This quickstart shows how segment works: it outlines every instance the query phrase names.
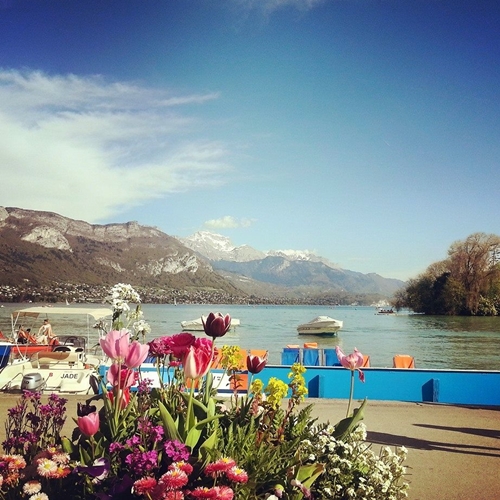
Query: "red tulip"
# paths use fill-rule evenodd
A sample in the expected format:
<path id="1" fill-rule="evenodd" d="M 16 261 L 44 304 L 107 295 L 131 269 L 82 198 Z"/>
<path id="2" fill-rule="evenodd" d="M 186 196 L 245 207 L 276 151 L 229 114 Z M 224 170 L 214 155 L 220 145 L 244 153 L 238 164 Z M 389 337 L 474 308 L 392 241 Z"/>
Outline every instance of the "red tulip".
<path id="1" fill-rule="evenodd" d="M 89 437 L 95 435 L 99 429 L 99 416 L 97 412 L 89 414 L 85 416 L 78 417 L 77 424 L 81 432 L 85 435 Z"/>
<path id="2" fill-rule="evenodd" d="M 135 384 L 137 380 L 138 373 L 121 365 L 116 364 L 112 364 L 109 368 L 107 374 L 107 380 L 113 387 L 117 387 L 121 389 L 128 388 Z"/>
<path id="3" fill-rule="evenodd" d="M 256 374 L 262 371 L 266 365 L 268 360 L 267 354 L 263 357 L 255 355 L 248 355 L 246 362 L 248 371 L 253 374 Z"/>
<path id="4" fill-rule="evenodd" d="M 353 353 L 346 356 L 338 345 L 336 349 L 337 356 L 339 361 L 342 366 L 352 371 L 358 370 L 359 378 L 363 383 L 365 379 L 364 374 L 360 369 L 363 365 L 364 359 L 362 354 L 355 347 Z"/>
<path id="5" fill-rule="evenodd" d="M 224 336 L 230 328 L 231 324 L 231 318 L 228 314 L 224 316 L 220 313 L 211 313 L 206 318 L 202 316 L 202 321 L 205 333 L 209 336 L 213 338 L 220 337 Z"/>
<path id="6" fill-rule="evenodd" d="M 117 398 L 120 403 L 120 407 L 122 410 L 126 408 L 130 402 L 130 390 L 127 388 L 123 390 L 118 388 L 117 392 Z M 109 391 L 108 392 L 108 397 L 110 400 L 112 404 L 115 400 L 115 396 L 113 390 Z"/>

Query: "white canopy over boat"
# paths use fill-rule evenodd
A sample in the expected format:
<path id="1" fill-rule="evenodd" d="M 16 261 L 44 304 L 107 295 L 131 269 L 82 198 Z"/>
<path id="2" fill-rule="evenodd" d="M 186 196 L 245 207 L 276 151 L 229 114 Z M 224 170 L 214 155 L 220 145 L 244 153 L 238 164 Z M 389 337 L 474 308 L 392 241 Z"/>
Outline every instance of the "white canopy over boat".
<path id="1" fill-rule="evenodd" d="M 301 335 L 325 335 L 334 336 L 343 326 L 343 321 L 336 320 L 328 316 L 319 316 L 307 323 L 299 325 L 297 328 L 298 333 Z"/>
<path id="2" fill-rule="evenodd" d="M 68 307 L 61 307 L 40 306 L 36 307 L 31 307 L 13 311 L 11 315 L 13 319 L 17 321 L 18 318 L 30 317 L 37 318 L 41 315 L 82 315 L 80 316 L 86 315 L 90 316 L 96 321 L 112 315 L 113 311 L 109 308 Z"/>

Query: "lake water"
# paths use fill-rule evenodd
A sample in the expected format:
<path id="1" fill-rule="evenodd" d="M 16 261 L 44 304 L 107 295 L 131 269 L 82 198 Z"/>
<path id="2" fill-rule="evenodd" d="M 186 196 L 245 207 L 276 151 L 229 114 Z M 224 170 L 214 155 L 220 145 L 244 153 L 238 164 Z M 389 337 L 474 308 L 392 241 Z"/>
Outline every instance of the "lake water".
<path id="1" fill-rule="evenodd" d="M 500 317 L 444 317 L 404 314 L 392 316 L 377 315 L 373 307 L 265 306 L 155 305 L 143 304 L 144 319 L 152 326 L 152 332 L 148 338 L 181 332 L 180 321 L 195 319 L 212 311 L 226 313 L 241 320 L 241 326 L 217 341 L 217 345 L 238 345 L 245 348 L 268 349 L 271 363 L 279 363 L 281 350 L 288 344 L 302 344 L 306 342 L 317 342 L 320 348 L 330 348 L 339 345 L 348 354 L 356 347 L 364 354 L 370 355 L 372 367 L 391 367 L 394 354 L 409 354 L 415 357 L 417 368 L 489 369 L 500 370 Z M 298 335 L 296 329 L 299 324 L 307 322 L 320 315 L 326 315 L 345 322 L 337 337 L 332 338 Z M 50 316 L 50 308 L 46 310 L 56 334 L 86 334 L 86 324 L 83 318 Z M 13 310 L 29 307 L 28 304 L 5 304 L 0 310 L 0 329 L 5 333 L 11 331 L 10 315 Z M 91 340 L 97 341 L 97 332 L 91 329 Z"/>

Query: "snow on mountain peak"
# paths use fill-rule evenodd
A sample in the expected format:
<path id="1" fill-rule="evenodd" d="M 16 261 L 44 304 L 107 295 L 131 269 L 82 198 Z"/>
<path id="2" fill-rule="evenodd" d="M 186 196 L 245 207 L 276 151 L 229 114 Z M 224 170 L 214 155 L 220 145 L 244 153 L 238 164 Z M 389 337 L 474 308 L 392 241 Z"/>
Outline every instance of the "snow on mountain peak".
<path id="1" fill-rule="evenodd" d="M 191 236 L 186 238 L 178 238 L 185 246 L 211 260 L 215 261 L 224 260 L 236 262 L 245 262 L 263 259 L 267 256 L 274 256 L 283 258 L 289 261 L 297 261 L 320 262 L 332 268 L 338 268 L 338 266 L 308 250 L 273 250 L 266 252 L 259 251 L 247 245 L 235 246 L 229 238 L 225 236 L 207 231 L 198 231 Z"/>

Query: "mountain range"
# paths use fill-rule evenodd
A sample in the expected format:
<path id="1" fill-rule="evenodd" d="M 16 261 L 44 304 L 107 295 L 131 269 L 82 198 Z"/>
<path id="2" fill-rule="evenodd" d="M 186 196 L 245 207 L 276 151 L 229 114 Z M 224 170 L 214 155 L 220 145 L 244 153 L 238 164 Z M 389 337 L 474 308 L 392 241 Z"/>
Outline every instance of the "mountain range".
<path id="1" fill-rule="evenodd" d="M 187 238 L 178 238 L 184 245 L 209 260 L 213 268 L 237 284 L 239 279 L 240 287 L 245 287 L 244 283 L 251 280 L 289 289 L 308 289 L 309 293 L 330 293 L 337 292 L 379 294 L 390 297 L 395 291 L 404 286 L 404 282 L 396 279 L 384 278 L 374 273 L 366 274 L 342 269 L 327 259 L 316 255 L 308 251 L 286 250 L 274 250 L 267 252 L 263 252 L 246 245 L 234 246 L 229 238 L 206 231 L 200 231 Z"/>
<path id="2" fill-rule="evenodd" d="M 235 246 L 227 237 L 207 232 L 199 232 L 188 238 L 176 238 L 161 231 L 157 228 L 133 222 L 99 225 L 71 219 L 55 213 L 0 206 L 0 285 L 17 286 L 28 283 L 33 287 L 59 283 L 98 285 L 112 285 L 118 282 L 128 282 L 135 286 L 178 290 L 215 292 L 229 298 L 251 296 L 296 297 L 336 293 L 353 294 L 377 294 L 388 298 L 405 283 L 398 280 L 388 279 L 375 274 L 365 274 L 344 270 L 325 259 L 309 252 L 289 251 L 262 252 L 247 245 Z"/>

